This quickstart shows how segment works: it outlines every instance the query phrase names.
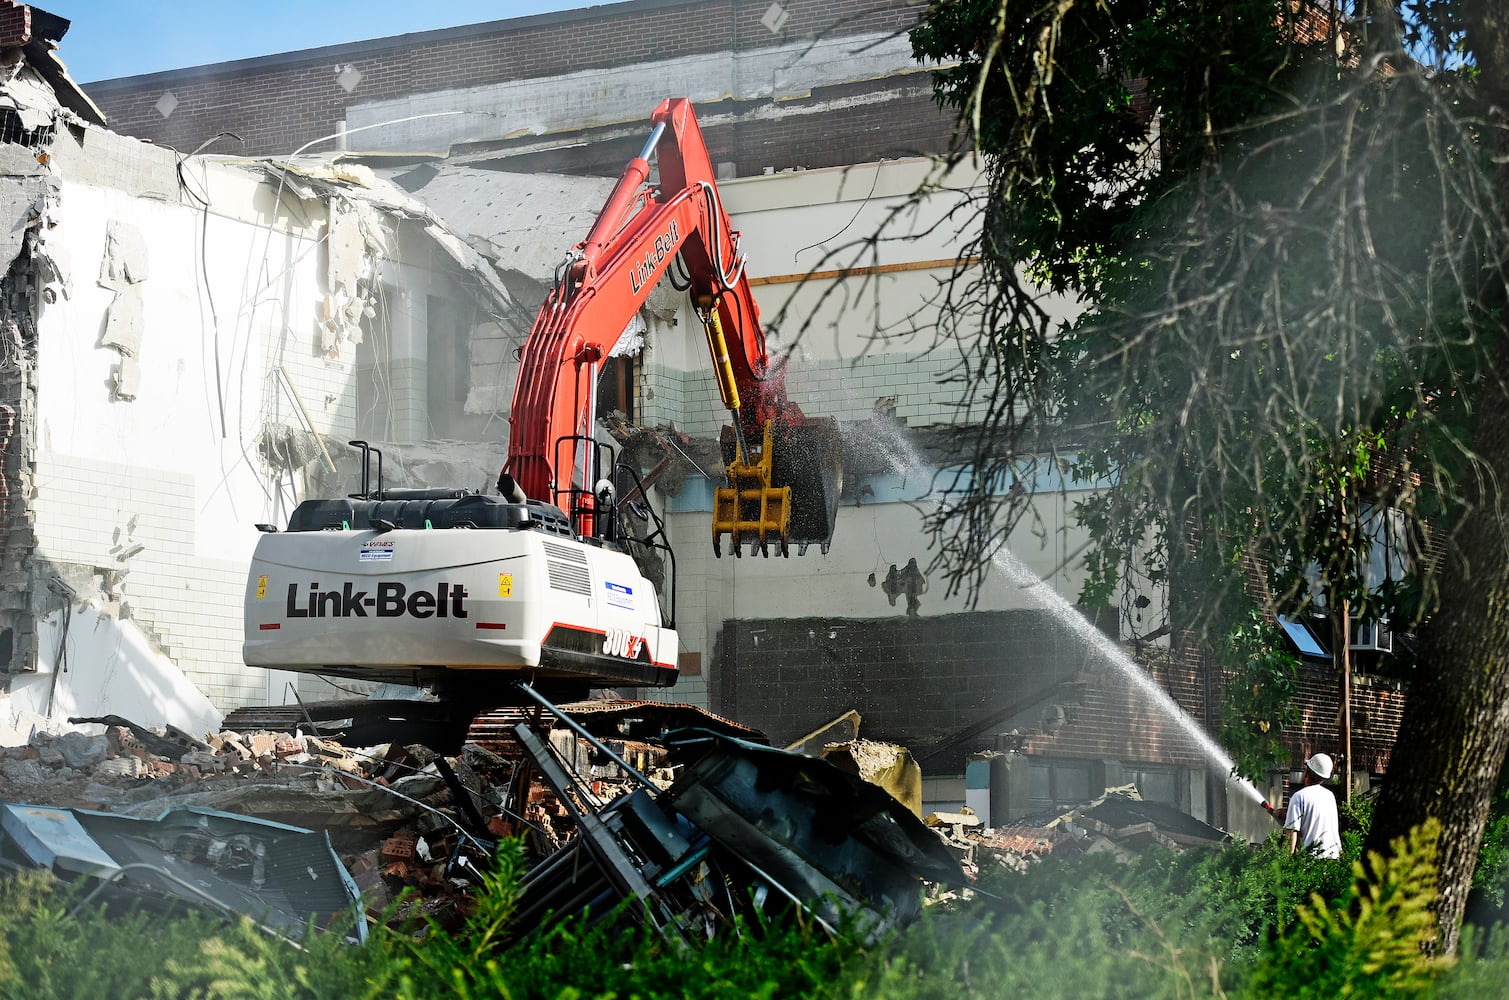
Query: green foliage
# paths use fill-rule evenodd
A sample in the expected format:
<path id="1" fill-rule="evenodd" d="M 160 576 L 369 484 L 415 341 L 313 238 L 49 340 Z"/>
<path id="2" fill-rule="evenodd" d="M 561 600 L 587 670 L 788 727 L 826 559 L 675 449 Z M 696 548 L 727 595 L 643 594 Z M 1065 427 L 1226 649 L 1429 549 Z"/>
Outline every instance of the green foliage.
<path id="1" fill-rule="evenodd" d="M 1276 835 L 1255 848 L 1244 844 L 1174 853 L 1153 849 L 1122 862 L 1108 854 L 1056 856 L 1020 871 L 993 870 L 981 882 L 990 893 L 925 918 L 877 944 L 843 930 L 836 938 L 796 919 L 730 927 L 708 942 L 675 948 L 651 932 L 566 921 L 509 945 L 504 928 L 517 901 L 518 854 L 506 850 L 462 926 L 454 931 L 427 922 L 418 934 L 381 923 L 362 948 L 315 931 L 297 948 L 250 925 L 194 917 L 107 913 L 92 904 L 70 913 L 75 897 L 38 874 L 0 880 L 0 997 L 227 998 L 493 998 L 559 1000 L 623 998 L 783 998 L 943 1000 L 1024 995 L 1040 998 L 1242 998 L 1422 995 L 1439 982 L 1442 997 L 1494 996 L 1509 972 L 1509 954 L 1502 934 L 1469 941 L 1466 961 L 1452 969 L 1421 951 L 1433 932 L 1428 906 L 1434 892 L 1434 831 L 1424 831 L 1393 859 L 1324 861 L 1288 854 Z"/>
<path id="2" fill-rule="evenodd" d="M 933 3 L 911 40 L 918 57 L 936 60 L 935 99 L 956 112 L 989 166 L 989 192 L 981 220 L 979 277 L 951 282 L 942 325 L 964 348 L 972 380 L 962 388 L 983 429 L 970 437 L 972 477 L 929 522 L 950 587 L 969 585 L 969 568 L 1028 508 L 1006 495 L 1014 449 L 1064 448 L 1079 481 L 1107 485 L 1077 507 L 1092 540 L 1084 600 L 1098 604 L 1125 588 L 1168 587 L 1180 629 L 1196 628 L 1218 644 L 1233 613 L 1251 601 L 1242 584 L 1255 565 L 1268 566 L 1272 609 L 1297 613 L 1317 590 L 1329 606 L 1415 623 L 1433 607 L 1428 574 L 1409 587 L 1373 588 L 1366 575 L 1368 505 L 1398 509 L 1415 532 L 1450 508 L 1470 459 L 1467 430 L 1475 384 L 1499 331 L 1471 276 L 1503 257 L 1509 240 L 1469 74 L 1428 72 L 1411 58 L 1424 46 L 1460 52 L 1463 35 L 1453 2 L 1412 0 L 1404 23 L 1388 4 L 1372 7 L 1366 37 L 1339 29 L 1354 59 L 1336 60 L 1335 49 L 1278 0 L 1198 4 L 1157 2 L 1020 5 L 984 0 Z M 1068 322 L 1039 307 L 1040 286 L 1077 296 L 1085 312 Z M 1275 721 L 1254 705 L 1247 722 Z"/>
<path id="3" fill-rule="evenodd" d="M 1242 618 L 1224 630 L 1215 654 L 1231 673 L 1219 740 L 1233 757 L 1237 773 L 1255 781 L 1278 762 L 1288 760 L 1289 752 L 1279 737 L 1298 722 L 1298 713 L 1293 701 L 1297 686 L 1298 659 L 1284 647 L 1277 626 L 1256 609 L 1250 609 Z"/>
<path id="4" fill-rule="evenodd" d="M 997 0 L 948 0 L 934 3 L 911 37 L 914 55 L 943 65 L 935 73 L 934 94 L 940 105 L 956 110 L 968 122 L 974 147 L 991 155 L 1002 188 L 987 222 L 986 255 L 1033 264 L 1034 276 L 1055 291 L 1093 292 L 1098 287 L 1108 255 L 1123 245 L 1144 204 L 1158 199 L 1167 181 L 1207 155 L 1212 135 L 1257 111 L 1277 95 L 1275 84 L 1294 57 L 1287 26 L 1271 0 L 1236 0 L 1212 6 L 1141 0 L 1119 3 L 1008 4 Z M 1154 171 L 1147 138 L 1148 105 L 1163 108 L 1164 169 Z"/>
<path id="5" fill-rule="evenodd" d="M 394 939 L 401 952 L 406 952 L 415 973 L 405 975 L 398 996 L 421 996 L 429 993 L 410 992 L 418 982 L 429 988 L 438 986 L 446 990 L 442 995 L 461 998 L 499 995 L 500 955 L 508 942 L 508 925 L 519 900 L 519 881 L 526 870 L 523 840 L 501 841 L 495 853 L 493 868 L 483 873 L 483 884 L 475 894 L 460 931 L 450 934 L 432 917 L 425 915 L 426 932 Z"/>
<path id="6" fill-rule="evenodd" d="M 1501 771 L 1485 827 L 1472 883 L 1472 893 L 1468 903 L 1470 913 L 1476 912 L 1487 918 L 1504 919 L 1506 899 L 1509 895 L 1509 767 Z"/>
<path id="7" fill-rule="evenodd" d="M 1475 927 L 1469 924 L 1463 928 L 1458 950 L 1458 961 L 1440 975 L 1433 996 L 1440 1000 L 1478 1000 L 1482 998 L 1501 996 L 1505 991 L 1506 976 L 1509 976 L 1509 928 L 1501 925 L 1488 928 Z"/>
<path id="8" fill-rule="evenodd" d="M 940 1000 L 1025 995 L 1041 998 L 1238 998 L 1436 995 L 1453 998 L 1496 995 L 1509 971 L 1509 941 L 1502 933 L 1467 938 L 1459 967 L 1431 957 L 1437 828 L 1427 828 L 1397 846 L 1395 857 L 1327 861 L 1288 854 L 1277 833 L 1256 848 L 1243 844 L 1175 853 L 1152 849 L 1124 861 L 1107 854 L 1055 856 L 1020 871 L 990 870 L 981 881 L 984 893 L 875 943 L 843 930 L 835 937 L 800 920 L 760 921 L 728 929 L 708 942 L 675 948 L 648 930 L 566 921 L 510 944 L 506 926 L 516 906 L 521 862 L 516 848 L 504 849 L 460 928 L 450 931 L 432 921 L 417 929 L 378 924 L 364 947 L 313 929 L 298 947 L 242 921 L 103 910 L 38 873 L 0 879 L 0 997 L 202 998 L 208 1000 L 295 998 L 490 998 L 567 1000 L 649 997 Z"/>
<path id="9" fill-rule="evenodd" d="M 1296 999 L 1424 995 L 1432 988 L 1436 975 L 1449 961 L 1429 953 L 1438 936 L 1432 907 L 1437 895 L 1436 856 L 1441 827 L 1433 822 L 1412 832 L 1408 840 L 1395 841 L 1390 858 L 1371 853 L 1366 863 L 1354 862 L 1354 886 L 1334 905 L 1317 894 L 1298 910 L 1299 920 L 1265 956 L 1252 981 L 1257 990 Z"/>
<path id="10" fill-rule="evenodd" d="M 266 933 L 247 920 L 227 921 L 188 911 L 166 915 L 138 907 L 103 906 L 99 901 L 85 901 L 44 872 L 26 872 L 0 881 L 0 998 L 75 1000 L 79 997 L 140 998 L 303 998 L 307 1000 L 329 997 L 358 998 L 376 996 L 382 978 L 377 954 L 349 947 L 338 935 L 311 933 L 300 951 Z"/>
<path id="11" fill-rule="evenodd" d="M 394 996 L 401 972 L 406 966 L 403 954 L 385 949 L 355 947 L 340 934 L 312 932 L 303 936 L 298 947 L 255 926 L 250 920 L 243 920 L 229 927 L 208 923 L 199 926 L 197 947 L 170 950 L 161 971 L 153 976 L 150 993 L 114 992 L 111 997 L 149 996 L 153 998 L 204 998 L 208 1000 L 322 1000 L 334 997 L 365 1000 Z"/>

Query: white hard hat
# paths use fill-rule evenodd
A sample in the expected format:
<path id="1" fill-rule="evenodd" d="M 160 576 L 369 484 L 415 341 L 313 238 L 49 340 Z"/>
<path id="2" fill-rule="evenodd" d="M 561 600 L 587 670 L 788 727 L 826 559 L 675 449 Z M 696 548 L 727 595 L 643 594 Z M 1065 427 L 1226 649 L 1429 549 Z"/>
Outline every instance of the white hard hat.
<path id="1" fill-rule="evenodd" d="M 1329 755 L 1322 753 L 1316 753 L 1305 762 L 1308 769 L 1323 781 L 1329 779 L 1333 772 L 1333 761 Z"/>

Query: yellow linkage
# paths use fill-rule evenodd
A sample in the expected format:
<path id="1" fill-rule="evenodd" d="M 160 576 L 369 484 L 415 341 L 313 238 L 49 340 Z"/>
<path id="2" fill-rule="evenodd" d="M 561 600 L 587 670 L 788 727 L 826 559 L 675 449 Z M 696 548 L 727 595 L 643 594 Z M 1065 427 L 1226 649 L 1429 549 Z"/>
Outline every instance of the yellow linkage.
<path id="1" fill-rule="evenodd" d="M 726 466 L 728 486 L 715 489 L 713 519 L 713 542 L 715 555 L 721 555 L 721 537 L 727 533 L 733 542 L 735 555 L 741 555 L 743 543 L 748 539 L 755 542 L 763 555 L 770 540 L 778 542 L 780 554 L 786 555 L 791 503 L 790 486 L 771 487 L 773 458 L 771 421 L 764 424 L 763 444 L 759 459 L 751 464 L 743 454 L 737 454 Z"/>

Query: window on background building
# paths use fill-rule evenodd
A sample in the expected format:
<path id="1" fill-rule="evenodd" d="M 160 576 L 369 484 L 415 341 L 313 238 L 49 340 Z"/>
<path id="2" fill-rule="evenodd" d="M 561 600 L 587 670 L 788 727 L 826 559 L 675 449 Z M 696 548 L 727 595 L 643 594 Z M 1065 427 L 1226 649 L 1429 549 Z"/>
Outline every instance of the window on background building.
<path id="1" fill-rule="evenodd" d="M 1140 796 L 1145 800 L 1179 807 L 1181 803 L 1179 775 L 1179 769 L 1171 766 L 1136 764 L 1123 766 L 1123 775 L 1130 783 L 1134 783 Z"/>
<path id="2" fill-rule="evenodd" d="M 1410 557 L 1404 513 L 1396 508 L 1363 505 L 1362 527 L 1371 541 L 1365 573 L 1365 581 L 1369 590 L 1376 591 L 1388 584 L 1402 581 L 1410 568 Z"/>
<path id="3" fill-rule="evenodd" d="M 1368 547 L 1360 569 L 1368 592 L 1377 593 L 1387 586 L 1403 581 L 1412 568 L 1413 560 L 1405 515 L 1399 509 L 1363 503 L 1357 525 L 1368 540 Z M 1313 563 L 1305 570 L 1310 584 L 1310 600 L 1314 608 L 1324 612 L 1326 596 L 1320 585 L 1320 567 Z"/>
<path id="4" fill-rule="evenodd" d="M 1034 761 L 1029 767 L 1028 808 L 1034 811 L 1072 807 L 1087 802 L 1092 798 L 1090 784 L 1090 762 L 1045 761 L 1041 762 Z"/>
<path id="5" fill-rule="evenodd" d="M 599 375 L 597 402 L 597 412 L 601 417 L 614 410 L 620 411 L 631 424 L 635 417 L 634 394 L 636 358 L 632 356 L 612 356 L 603 362 Z"/>

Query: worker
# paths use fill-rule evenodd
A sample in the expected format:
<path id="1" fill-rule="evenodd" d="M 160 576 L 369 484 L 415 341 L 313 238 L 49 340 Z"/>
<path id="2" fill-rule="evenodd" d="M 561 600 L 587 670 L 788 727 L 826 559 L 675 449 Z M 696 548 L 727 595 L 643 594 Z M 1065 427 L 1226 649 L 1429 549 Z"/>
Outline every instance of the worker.
<path id="1" fill-rule="evenodd" d="M 1284 827 L 1290 854 L 1303 850 L 1317 857 L 1334 859 L 1340 857 L 1341 849 L 1338 811 L 1335 796 L 1324 784 L 1333 774 L 1333 760 L 1325 753 L 1317 753 L 1305 761 L 1304 786 L 1291 796 Z"/>

